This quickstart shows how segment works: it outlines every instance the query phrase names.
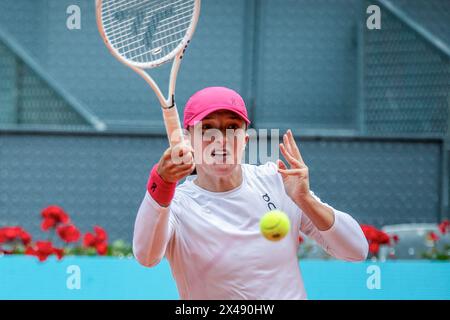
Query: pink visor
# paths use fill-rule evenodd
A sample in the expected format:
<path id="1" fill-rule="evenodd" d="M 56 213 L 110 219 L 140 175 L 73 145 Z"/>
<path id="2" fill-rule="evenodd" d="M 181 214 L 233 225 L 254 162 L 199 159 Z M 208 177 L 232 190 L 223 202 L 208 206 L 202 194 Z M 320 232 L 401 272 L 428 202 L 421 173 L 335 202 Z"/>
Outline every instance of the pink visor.
<path id="1" fill-rule="evenodd" d="M 248 118 L 247 110 L 243 99 L 236 91 L 223 87 L 208 87 L 195 93 L 188 101 L 184 110 L 184 119 L 183 124 L 185 129 L 194 125 L 212 112 L 220 110 L 228 110 L 233 112 L 240 116 L 247 124 L 251 124 Z"/>

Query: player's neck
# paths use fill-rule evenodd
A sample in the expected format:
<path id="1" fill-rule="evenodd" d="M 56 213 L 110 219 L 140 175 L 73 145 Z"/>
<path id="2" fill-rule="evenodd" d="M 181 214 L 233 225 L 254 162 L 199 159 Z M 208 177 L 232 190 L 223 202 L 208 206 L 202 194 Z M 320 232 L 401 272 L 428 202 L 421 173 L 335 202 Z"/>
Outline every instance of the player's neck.
<path id="1" fill-rule="evenodd" d="M 223 177 L 218 177 L 214 175 L 208 175 L 207 173 L 199 171 L 197 177 L 194 181 L 195 184 L 205 190 L 212 192 L 224 192 L 232 190 L 240 186 L 243 182 L 242 169 L 240 165 L 238 165 L 229 176 Z"/>

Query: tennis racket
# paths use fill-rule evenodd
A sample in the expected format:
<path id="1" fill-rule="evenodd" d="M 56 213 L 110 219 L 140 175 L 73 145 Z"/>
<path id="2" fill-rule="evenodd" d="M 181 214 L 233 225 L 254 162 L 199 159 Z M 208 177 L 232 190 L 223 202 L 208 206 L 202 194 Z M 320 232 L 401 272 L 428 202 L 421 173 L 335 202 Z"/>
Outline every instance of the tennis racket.
<path id="1" fill-rule="evenodd" d="M 96 0 L 96 15 L 99 32 L 112 55 L 140 75 L 153 89 L 162 107 L 164 121 L 170 145 L 174 146 L 183 141 L 183 136 L 175 100 L 175 89 L 177 76 L 183 56 L 194 33 L 200 13 L 201 0 Z M 173 59 L 171 71 L 167 98 L 165 98 L 156 82 L 145 70 L 157 67 Z"/>

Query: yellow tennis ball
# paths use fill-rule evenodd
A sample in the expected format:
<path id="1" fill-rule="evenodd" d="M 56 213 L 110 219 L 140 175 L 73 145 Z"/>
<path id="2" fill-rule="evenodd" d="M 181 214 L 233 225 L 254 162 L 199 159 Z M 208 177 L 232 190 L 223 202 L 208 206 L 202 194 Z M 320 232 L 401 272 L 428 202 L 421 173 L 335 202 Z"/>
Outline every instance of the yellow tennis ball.
<path id="1" fill-rule="evenodd" d="M 260 223 L 260 229 L 263 236 L 267 239 L 271 241 L 278 241 L 282 239 L 286 236 L 289 231 L 290 227 L 290 221 L 288 217 L 284 212 L 277 210 L 273 210 L 268 212 L 261 218 Z"/>

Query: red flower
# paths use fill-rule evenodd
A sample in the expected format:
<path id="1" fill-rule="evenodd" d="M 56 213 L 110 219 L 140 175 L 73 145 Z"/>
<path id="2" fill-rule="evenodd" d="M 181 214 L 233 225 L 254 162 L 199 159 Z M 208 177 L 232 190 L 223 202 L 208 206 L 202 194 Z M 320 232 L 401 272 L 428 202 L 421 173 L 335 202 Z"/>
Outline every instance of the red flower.
<path id="1" fill-rule="evenodd" d="M 25 246 L 31 242 L 31 235 L 22 228 L 20 227 L 2 227 L 4 228 L 0 228 L 0 243 L 12 242 L 16 240 L 20 240 Z"/>
<path id="2" fill-rule="evenodd" d="M 42 221 L 41 228 L 44 231 L 46 231 L 51 228 L 55 226 L 56 225 L 56 221 L 53 219 L 45 219 Z"/>
<path id="3" fill-rule="evenodd" d="M 95 226 L 94 229 L 95 234 L 88 232 L 84 235 L 83 243 L 85 247 L 90 247 L 95 248 L 98 254 L 101 255 L 106 255 L 108 247 L 107 244 L 107 235 L 106 231 L 102 228 L 98 226 Z"/>
<path id="4" fill-rule="evenodd" d="M 16 237 L 17 233 L 17 227 L 5 227 L 1 229 L 0 230 L 0 236 L 1 242 L 9 242 L 13 241 Z"/>
<path id="5" fill-rule="evenodd" d="M 448 231 L 450 228 L 450 222 L 449 220 L 445 220 L 441 222 L 438 227 L 441 233 L 441 234 L 445 235 Z"/>
<path id="6" fill-rule="evenodd" d="M 369 242 L 373 241 L 377 241 L 378 237 L 378 231 L 375 227 L 368 225 L 361 225 L 361 228 L 366 238 Z"/>
<path id="7" fill-rule="evenodd" d="M 99 243 L 95 246 L 96 250 L 99 255 L 106 255 L 107 253 L 107 251 L 108 247 L 106 242 L 103 242 Z"/>
<path id="8" fill-rule="evenodd" d="M 27 246 L 25 251 L 24 254 L 26 255 L 30 255 L 34 256 L 36 255 L 35 252 L 34 248 L 30 246 Z"/>
<path id="9" fill-rule="evenodd" d="M 87 247 L 91 247 L 95 246 L 96 241 L 96 237 L 92 234 L 88 232 L 87 232 L 84 237 L 83 242 L 84 246 Z"/>
<path id="10" fill-rule="evenodd" d="M 107 241 L 107 235 L 106 231 L 102 228 L 98 226 L 94 226 L 94 230 L 96 234 L 97 240 L 101 242 Z"/>
<path id="11" fill-rule="evenodd" d="M 18 227 L 5 227 L 0 229 L 0 242 L 11 242 L 15 240 L 18 237 L 20 228 Z"/>
<path id="12" fill-rule="evenodd" d="M 58 260 L 61 260 L 63 258 L 64 254 L 64 249 L 60 248 L 54 248 L 53 253 L 54 251 L 54 253 L 57 257 Z"/>
<path id="13" fill-rule="evenodd" d="M 24 231 L 20 234 L 21 241 L 22 240 L 23 245 L 28 245 L 30 243 L 32 239 L 31 235 Z"/>
<path id="14" fill-rule="evenodd" d="M 37 254 L 41 261 L 45 260 L 46 258 L 52 254 L 53 254 L 54 250 L 52 243 L 49 241 L 40 241 L 36 242 L 36 250 Z M 40 258 L 43 257 L 43 259 Z"/>
<path id="15" fill-rule="evenodd" d="M 390 244 L 390 240 L 389 235 L 382 231 L 375 228 L 375 227 L 368 225 L 361 225 L 361 228 L 365 236 L 369 243 L 371 242 L 375 242 L 381 244 Z"/>
<path id="16" fill-rule="evenodd" d="M 52 253 L 53 255 L 53 246 L 51 242 L 49 241 L 37 241 L 35 245 L 36 245 L 35 249 L 35 254 L 38 258 L 41 261 L 45 261 Z"/>
<path id="17" fill-rule="evenodd" d="M 41 226 L 42 230 L 45 231 L 56 226 L 61 223 L 66 224 L 64 223 L 69 223 L 70 219 L 66 212 L 61 208 L 57 206 L 50 206 L 46 208 L 41 212 L 41 217 L 42 215 L 43 219 Z"/>
<path id="18" fill-rule="evenodd" d="M 439 236 L 434 232 L 430 232 L 428 235 L 428 239 L 434 242 L 438 241 L 439 240 Z"/>
<path id="19" fill-rule="evenodd" d="M 50 255 L 55 254 L 59 260 L 63 257 L 64 253 L 63 249 L 53 247 L 53 244 L 49 241 L 37 241 L 34 247 L 30 246 L 27 247 L 24 254 L 29 255 L 36 256 L 41 262 L 46 260 Z"/>
<path id="20" fill-rule="evenodd" d="M 60 238 L 64 241 L 68 243 L 72 242 L 76 242 L 79 240 L 80 236 L 80 232 L 73 224 L 69 224 L 69 225 L 60 226 L 57 228 L 57 232 Z"/>
<path id="21" fill-rule="evenodd" d="M 298 240 L 299 244 L 302 244 L 304 241 L 303 237 L 300 235 L 299 234 Z"/>
<path id="22" fill-rule="evenodd" d="M 369 252 L 373 254 L 378 254 L 379 250 L 379 243 L 374 242 L 369 244 Z"/>
<path id="23" fill-rule="evenodd" d="M 374 255 L 378 254 L 380 247 L 380 245 L 391 245 L 391 237 L 386 233 L 372 226 L 368 225 L 361 225 L 361 228 L 369 244 L 369 252 Z M 397 235 L 393 235 L 392 239 L 396 244 L 399 240 L 399 237 Z"/>
<path id="24" fill-rule="evenodd" d="M 390 244 L 390 239 L 389 235 L 382 231 L 378 231 L 377 239 L 376 243 L 377 242 L 380 244 Z"/>
<path id="25" fill-rule="evenodd" d="M 394 242 L 394 243 L 398 243 L 399 241 L 399 236 L 398 235 L 394 235 L 393 234 L 392 239 Z"/>

